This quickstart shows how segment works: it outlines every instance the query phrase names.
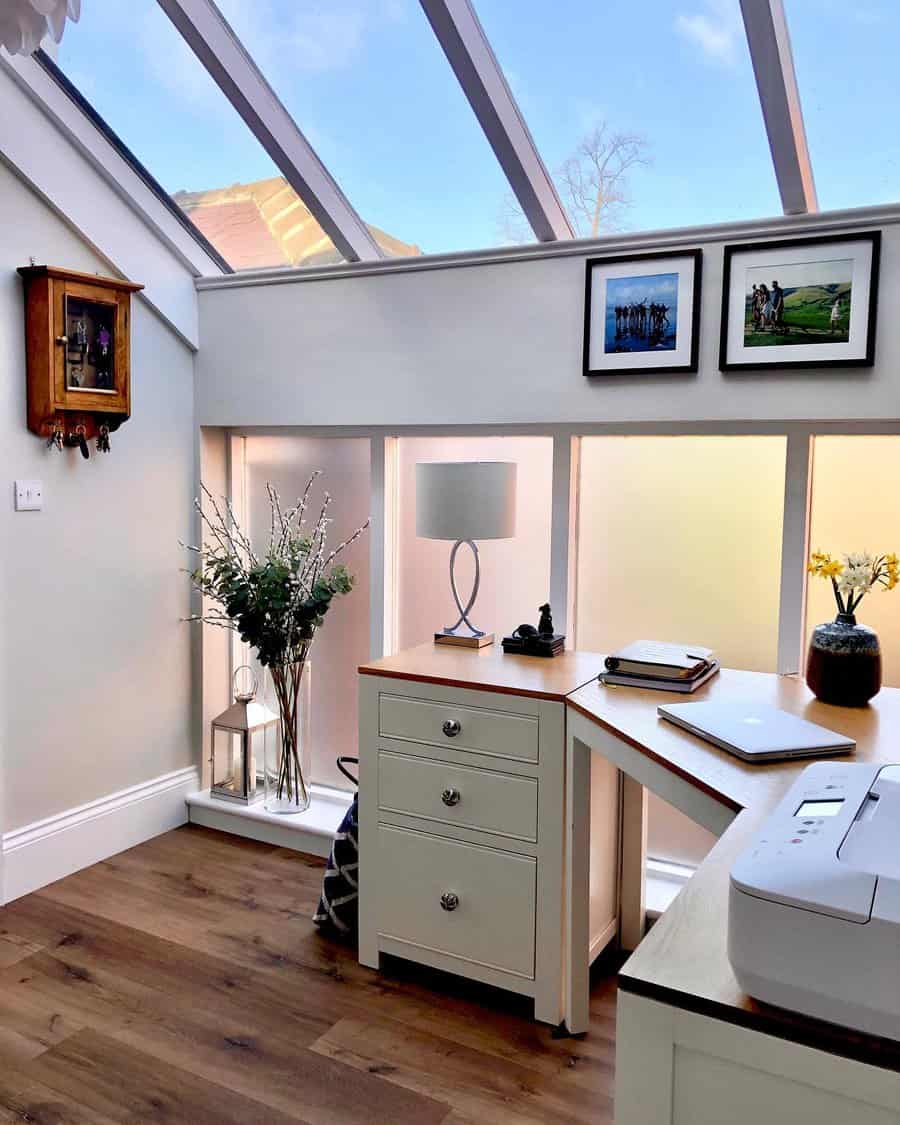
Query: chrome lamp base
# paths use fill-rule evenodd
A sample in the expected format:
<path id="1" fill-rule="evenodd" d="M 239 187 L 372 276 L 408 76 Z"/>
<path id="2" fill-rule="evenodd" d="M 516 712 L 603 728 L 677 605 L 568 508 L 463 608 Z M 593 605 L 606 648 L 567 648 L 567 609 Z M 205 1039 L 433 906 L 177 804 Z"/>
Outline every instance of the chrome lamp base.
<path id="1" fill-rule="evenodd" d="M 486 647 L 494 643 L 495 638 L 493 633 L 485 633 L 474 626 L 468 615 L 475 603 L 480 585 L 480 568 L 479 553 L 475 542 L 471 540 L 457 540 L 451 550 L 450 557 L 450 581 L 452 594 L 460 617 L 453 625 L 434 635 L 435 644 L 446 645 L 476 649 Z M 469 546 L 474 556 L 475 570 L 473 585 L 468 601 L 464 606 L 459 595 L 455 577 L 455 565 L 458 552 L 463 543 Z M 457 632 L 463 624 L 468 628 L 469 632 Z"/>

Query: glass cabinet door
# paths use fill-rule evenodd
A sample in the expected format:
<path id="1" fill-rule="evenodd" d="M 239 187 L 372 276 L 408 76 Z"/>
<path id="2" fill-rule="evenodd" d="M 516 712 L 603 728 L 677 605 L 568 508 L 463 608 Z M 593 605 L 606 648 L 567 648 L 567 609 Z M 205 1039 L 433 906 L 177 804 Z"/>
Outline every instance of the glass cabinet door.
<path id="1" fill-rule="evenodd" d="M 117 307 L 115 303 L 93 300 L 65 294 L 65 390 L 116 394 L 115 341 Z"/>

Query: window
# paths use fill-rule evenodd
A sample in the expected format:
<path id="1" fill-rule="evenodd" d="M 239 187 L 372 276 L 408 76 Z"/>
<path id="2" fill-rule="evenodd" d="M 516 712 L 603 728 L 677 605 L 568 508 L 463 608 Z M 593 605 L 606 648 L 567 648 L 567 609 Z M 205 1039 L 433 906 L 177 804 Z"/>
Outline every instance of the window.
<path id="1" fill-rule="evenodd" d="M 539 605 L 550 596 L 550 537 L 553 452 L 551 437 L 517 437 L 401 438 L 397 443 L 396 649 L 431 641 L 434 633 L 457 620 L 449 584 L 449 542 L 416 538 L 415 465 L 422 461 L 510 460 L 518 464 L 517 487 L 516 538 L 509 540 L 482 541 L 478 545 L 481 561 L 481 589 L 472 616 L 476 627 L 497 633 L 497 641 L 525 620 L 536 624 Z M 470 552 L 461 552 L 456 566 L 462 599 L 470 589 L 473 570 Z"/>
<path id="2" fill-rule="evenodd" d="M 781 436 L 586 437 L 581 442 L 577 555 L 576 619 L 578 648 L 605 652 L 641 637 L 695 643 L 714 648 L 724 664 L 763 671 L 776 670 L 786 441 Z M 714 836 L 653 794 L 648 803 L 648 855 L 688 865 L 698 864 L 715 842 Z"/>
<path id="3" fill-rule="evenodd" d="M 389 255 L 402 256 L 490 247 L 498 244 L 497 218 L 508 184 L 419 4 L 403 0 L 371 0 L 363 4 L 342 0 L 321 4 L 288 0 L 231 0 L 221 7 L 240 38 L 346 195 Z"/>
<path id="4" fill-rule="evenodd" d="M 155 0 L 92 0 L 84 5 L 79 23 L 70 25 L 59 47 L 58 64 L 69 79 L 234 269 L 243 269 L 332 263 L 342 258 Z"/>
<path id="5" fill-rule="evenodd" d="M 579 491 L 576 614 L 578 648 L 608 651 L 638 638 L 648 638 L 700 644 L 714 648 L 725 665 L 772 672 L 776 668 L 786 441 L 780 436 L 590 437 L 582 439 Z"/>
<path id="6" fill-rule="evenodd" d="M 810 547 L 840 556 L 848 552 L 867 551 L 876 554 L 891 552 L 900 553 L 900 497 L 894 483 L 900 478 L 900 435 L 816 436 L 814 446 L 810 531 Z M 884 683 L 890 686 L 900 686 L 900 589 L 889 593 L 881 589 L 869 592 L 859 608 L 856 618 L 878 632 L 882 646 Z M 836 608 L 830 584 L 821 580 L 809 580 L 807 591 L 806 636 L 818 623 L 834 619 Z"/>
<path id="7" fill-rule="evenodd" d="M 552 4 L 529 0 L 511 6 L 507 0 L 476 0 L 478 12 L 548 168 L 557 180 L 561 198 L 584 236 L 624 229 L 652 229 L 781 214 L 781 208 L 738 0 L 690 0 L 676 5 L 667 0 L 645 0 L 643 4 L 599 3 L 594 0 L 559 0 Z M 583 173 L 590 171 L 590 151 L 605 156 L 591 140 L 594 131 L 606 125 L 601 145 L 618 138 L 600 187 L 571 193 L 564 167 Z M 640 157 L 620 178 L 616 174 L 620 158 Z M 829 70 L 846 72 L 845 64 L 835 61 Z M 831 137 L 837 161 L 845 155 Z M 577 152 L 587 139 L 589 154 Z M 835 20 L 848 17 L 842 8 Z"/>
<path id="8" fill-rule="evenodd" d="M 342 559 L 357 581 L 350 595 L 336 598 L 312 646 L 306 699 L 310 699 L 308 729 L 311 782 L 346 789 L 347 783 L 335 765 L 336 756 L 357 753 L 357 714 L 356 669 L 370 655 L 369 540 L 367 533 L 343 553 Z M 266 483 L 271 483 L 283 500 L 297 500 L 313 471 L 320 468 L 323 474 L 311 493 L 311 505 L 317 512 L 326 490 L 335 498 L 330 512 L 334 520 L 329 529 L 329 543 L 334 547 L 368 519 L 370 503 L 370 441 L 364 438 L 252 437 L 244 438 L 243 519 L 255 544 L 268 542 L 269 512 Z"/>
<path id="9" fill-rule="evenodd" d="M 820 207 L 826 210 L 893 202 L 900 196 L 900 137 L 895 126 L 895 109 L 900 101 L 900 75 L 896 63 L 896 46 L 900 32 L 900 7 L 892 0 L 869 0 L 854 4 L 822 3 L 818 0 L 785 0 L 806 131 Z"/>

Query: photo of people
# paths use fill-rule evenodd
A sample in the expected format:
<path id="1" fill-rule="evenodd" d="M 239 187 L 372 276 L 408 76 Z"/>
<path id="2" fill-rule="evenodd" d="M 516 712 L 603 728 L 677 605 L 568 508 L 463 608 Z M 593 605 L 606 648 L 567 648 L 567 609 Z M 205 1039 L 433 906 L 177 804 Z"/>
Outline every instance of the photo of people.
<path id="1" fill-rule="evenodd" d="M 677 273 L 651 275 L 608 279 L 606 285 L 606 307 L 605 350 L 607 354 L 630 352 L 665 351 L 674 350 L 676 346 L 678 279 Z"/>
<path id="2" fill-rule="evenodd" d="M 853 260 L 835 260 L 748 268 L 745 273 L 745 303 L 744 346 L 763 347 L 777 345 L 847 343 L 849 336 Z"/>
<path id="3" fill-rule="evenodd" d="M 697 371 L 699 336 L 700 295 L 702 275 L 702 250 L 692 249 L 587 259 L 583 357 L 584 376 L 655 374 L 679 374 Z"/>

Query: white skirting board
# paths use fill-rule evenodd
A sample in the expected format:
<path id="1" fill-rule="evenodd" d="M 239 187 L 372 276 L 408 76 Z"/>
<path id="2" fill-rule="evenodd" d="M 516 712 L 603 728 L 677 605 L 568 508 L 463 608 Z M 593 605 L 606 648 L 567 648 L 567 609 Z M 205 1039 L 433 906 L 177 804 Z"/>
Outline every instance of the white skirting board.
<path id="1" fill-rule="evenodd" d="M 186 797 L 197 789 L 200 780 L 197 768 L 191 765 L 4 834 L 2 839 L 3 861 L 2 869 L 3 881 L 1 902 L 6 903 L 187 822 L 188 816 Z"/>

